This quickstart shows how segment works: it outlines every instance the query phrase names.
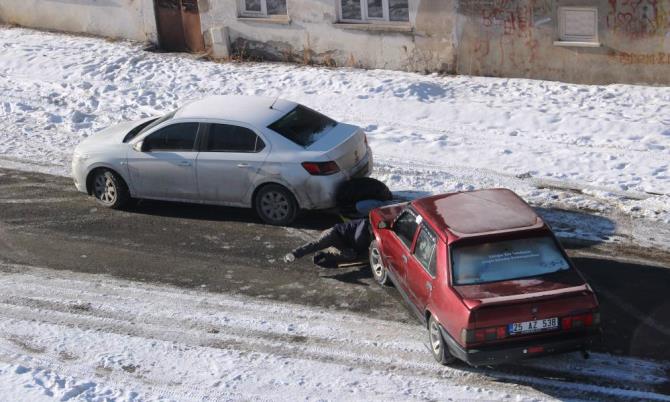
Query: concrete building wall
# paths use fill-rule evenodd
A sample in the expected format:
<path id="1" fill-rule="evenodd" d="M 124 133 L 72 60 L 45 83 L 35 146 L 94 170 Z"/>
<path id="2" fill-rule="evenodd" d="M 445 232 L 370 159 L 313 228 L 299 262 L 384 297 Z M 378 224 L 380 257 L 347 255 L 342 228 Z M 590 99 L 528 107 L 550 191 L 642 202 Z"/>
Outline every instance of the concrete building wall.
<path id="1" fill-rule="evenodd" d="M 0 21 L 28 27 L 47 29 L 79 33 L 86 33 L 108 37 L 129 39 L 140 41 L 157 41 L 156 27 L 152 0 L 0 0 Z"/>
<path id="2" fill-rule="evenodd" d="M 637 83 L 670 84 L 670 0 L 461 0 L 458 10 L 457 39 L 457 73 L 464 74 L 537 78 L 582 83 Z M 558 41 L 558 9 L 566 6 L 585 6 L 596 7 L 598 14 L 597 22 L 600 47 L 562 46 Z"/>
<path id="3" fill-rule="evenodd" d="M 287 0 L 288 15 L 284 17 L 260 18 L 241 17 L 239 0 L 198 0 L 202 31 L 214 56 L 226 56 L 231 52 L 245 58 L 425 72 L 442 72 L 477 75 L 535 78 L 585 83 L 637 83 L 670 84 L 670 0 L 409 0 L 409 21 L 405 23 L 352 24 L 338 22 L 338 0 Z M 0 21 L 26 26 L 157 42 L 153 0 L 0 0 Z M 567 46 L 559 41 L 558 9 L 572 6 L 597 8 L 598 46 Z"/>
<path id="4" fill-rule="evenodd" d="M 243 57 L 281 61 L 312 62 L 337 66 L 351 66 L 416 71 L 451 71 L 454 67 L 454 55 L 452 43 L 455 17 L 453 0 L 409 0 L 409 23 L 355 24 L 338 23 L 337 0 L 287 0 L 288 18 L 250 18 L 240 17 L 239 4 L 237 0 L 200 0 L 201 22 L 204 31 L 223 28 L 227 29 L 232 52 Z"/>

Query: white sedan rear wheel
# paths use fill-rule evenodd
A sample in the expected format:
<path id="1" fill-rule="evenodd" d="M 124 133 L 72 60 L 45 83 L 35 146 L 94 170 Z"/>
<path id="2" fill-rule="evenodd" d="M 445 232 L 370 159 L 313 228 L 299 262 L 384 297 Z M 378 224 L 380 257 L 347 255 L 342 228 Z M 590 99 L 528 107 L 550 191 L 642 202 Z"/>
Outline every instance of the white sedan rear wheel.
<path id="1" fill-rule="evenodd" d="M 260 218 L 265 222 L 272 225 L 288 225 L 294 220 L 297 213 L 297 203 L 289 190 L 280 185 L 274 184 L 270 184 L 261 188 L 258 192 L 255 198 L 255 204 L 256 210 Z"/>

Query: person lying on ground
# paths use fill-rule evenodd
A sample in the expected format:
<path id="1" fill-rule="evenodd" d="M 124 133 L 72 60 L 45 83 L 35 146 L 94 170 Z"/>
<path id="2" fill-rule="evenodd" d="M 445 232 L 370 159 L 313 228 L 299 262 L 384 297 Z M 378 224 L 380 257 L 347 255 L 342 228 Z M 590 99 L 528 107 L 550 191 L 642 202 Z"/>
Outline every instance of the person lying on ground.
<path id="1" fill-rule="evenodd" d="M 365 259 L 367 255 L 372 235 L 370 228 L 369 219 L 357 219 L 338 224 L 322 232 L 318 239 L 309 242 L 295 249 L 284 257 L 285 262 L 292 262 L 309 254 L 314 253 L 313 260 L 315 264 L 326 267 L 333 267 L 343 263 L 349 263 Z"/>

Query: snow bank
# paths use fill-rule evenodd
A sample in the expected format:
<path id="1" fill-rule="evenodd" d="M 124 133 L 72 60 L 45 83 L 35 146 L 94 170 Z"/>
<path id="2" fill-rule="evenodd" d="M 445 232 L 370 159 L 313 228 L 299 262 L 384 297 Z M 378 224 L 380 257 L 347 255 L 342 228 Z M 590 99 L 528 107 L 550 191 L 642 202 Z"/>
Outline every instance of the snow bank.
<path id="1" fill-rule="evenodd" d="M 279 96 L 307 104 L 340 120 L 360 125 L 365 128 L 379 165 L 374 175 L 388 182 L 393 190 L 421 194 L 497 186 L 510 187 L 537 206 L 603 211 L 670 222 L 670 88 L 623 85 L 591 86 L 532 80 L 422 75 L 391 71 L 317 68 L 283 64 L 235 63 L 211 63 L 188 56 L 145 52 L 138 44 L 17 29 L 0 29 L 0 91 L 0 152 L 5 158 L 4 164 L 30 162 L 29 168 L 67 175 L 71 150 L 81 139 L 115 122 L 163 113 L 208 94 L 241 94 Z"/>

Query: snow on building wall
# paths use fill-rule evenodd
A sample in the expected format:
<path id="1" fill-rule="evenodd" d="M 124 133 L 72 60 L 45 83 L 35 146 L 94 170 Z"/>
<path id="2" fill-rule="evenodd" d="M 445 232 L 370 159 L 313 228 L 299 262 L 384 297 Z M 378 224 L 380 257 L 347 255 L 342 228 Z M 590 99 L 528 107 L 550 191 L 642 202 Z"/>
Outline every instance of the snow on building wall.
<path id="1" fill-rule="evenodd" d="M 122 38 L 140 41 L 156 41 L 156 27 L 152 0 L 0 0 L 0 22 L 15 24 L 31 27 L 78 33 L 86 33 L 115 38 Z"/>
<path id="2" fill-rule="evenodd" d="M 607 83 L 612 82 L 670 84 L 670 0 L 268 0 L 196 0 L 189 0 L 189 7 L 200 19 L 199 24 L 184 23 L 178 28 L 172 20 L 163 21 L 163 37 L 184 31 L 203 33 L 205 43 L 214 57 L 238 56 L 242 58 L 403 70 L 548 79 L 584 83 Z M 167 6 L 168 14 L 185 5 L 186 0 L 1 0 L 0 5 L 0 20 L 27 26 L 88 33 L 139 40 L 164 41 L 157 32 L 154 2 Z"/>

